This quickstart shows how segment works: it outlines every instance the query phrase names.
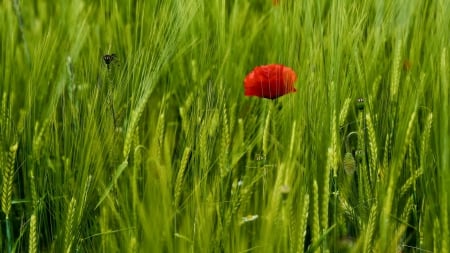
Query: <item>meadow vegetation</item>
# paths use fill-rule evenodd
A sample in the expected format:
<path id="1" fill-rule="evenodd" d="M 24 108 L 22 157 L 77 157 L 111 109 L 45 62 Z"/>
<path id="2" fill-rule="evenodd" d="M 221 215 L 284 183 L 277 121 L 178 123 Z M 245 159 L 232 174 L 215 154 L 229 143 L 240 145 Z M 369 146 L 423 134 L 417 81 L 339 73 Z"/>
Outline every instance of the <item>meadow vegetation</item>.
<path id="1" fill-rule="evenodd" d="M 0 3 L 0 252 L 395 252 L 450 252 L 449 216 L 450 162 L 449 91 L 450 0 L 282 1 L 276 5 L 268 0 L 30 1 L 6 0 Z M 274 100 L 244 96 L 243 79 L 254 67 L 270 63 L 284 64 L 297 72 L 296 92 Z M 108 65 L 104 62 L 103 55 L 116 55 Z"/>

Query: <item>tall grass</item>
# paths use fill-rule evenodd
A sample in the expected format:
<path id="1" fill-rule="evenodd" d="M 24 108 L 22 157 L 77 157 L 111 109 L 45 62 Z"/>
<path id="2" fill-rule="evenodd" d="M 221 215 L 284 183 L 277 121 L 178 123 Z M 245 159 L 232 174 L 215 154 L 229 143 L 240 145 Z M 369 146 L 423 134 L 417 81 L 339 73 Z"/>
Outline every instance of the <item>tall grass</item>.
<path id="1" fill-rule="evenodd" d="M 78 1 L 32 2 L 12 0 L 0 2 L 0 164 L 1 176 L 0 249 L 4 252 L 449 252 L 448 189 L 450 174 L 449 81 L 450 1 L 433 1 L 281 1 L 278 6 L 267 0 L 237 1 L 216 0 L 210 1 L 100 1 L 96 3 Z M 243 79 L 255 66 L 279 62 L 294 69 L 298 75 L 297 92 L 272 101 L 243 95 Z M 101 57 L 115 53 L 116 57 L 108 66 Z"/>

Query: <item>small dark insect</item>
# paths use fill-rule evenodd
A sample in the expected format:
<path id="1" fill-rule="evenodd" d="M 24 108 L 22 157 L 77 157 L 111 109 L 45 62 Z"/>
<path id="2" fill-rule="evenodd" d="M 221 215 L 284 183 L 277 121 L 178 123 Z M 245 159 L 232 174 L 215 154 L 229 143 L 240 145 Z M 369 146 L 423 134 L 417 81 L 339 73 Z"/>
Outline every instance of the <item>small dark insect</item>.
<path id="1" fill-rule="evenodd" d="M 108 54 L 103 56 L 103 58 L 104 62 L 108 65 L 109 68 L 109 64 L 116 58 L 116 54 L 112 53 L 114 54 L 109 54 L 111 55 Z"/>

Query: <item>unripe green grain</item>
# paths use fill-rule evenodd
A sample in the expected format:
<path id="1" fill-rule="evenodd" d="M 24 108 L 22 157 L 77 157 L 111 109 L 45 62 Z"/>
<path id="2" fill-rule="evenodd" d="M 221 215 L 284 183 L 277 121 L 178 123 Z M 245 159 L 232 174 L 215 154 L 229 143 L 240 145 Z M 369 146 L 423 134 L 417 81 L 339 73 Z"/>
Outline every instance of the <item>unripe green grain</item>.
<path id="1" fill-rule="evenodd" d="M 411 175 L 401 188 L 400 190 L 399 197 L 403 197 L 411 187 L 423 173 L 423 169 L 421 168 L 417 170 L 416 170 L 413 175 Z"/>
<path id="2" fill-rule="evenodd" d="M 411 114 L 407 129 L 403 144 L 401 148 L 401 150 L 399 156 L 400 159 L 396 160 L 397 161 L 401 162 L 405 156 L 408 148 L 412 140 L 412 137 L 414 124 L 416 117 L 416 111 L 414 110 L 415 111 Z M 399 168 L 400 164 L 397 164 L 396 167 Z"/>
<path id="3" fill-rule="evenodd" d="M 400 64 L 401 56 L 400 58 L 402 46 L 402 40 L 398 40 L 397 42 L 396 40 L 396 45 L 394 50 L 392 67 L 391 72 L 391 80 L 390 93 L 390 97 L 392 102 L 396 102 L 397 100 L 398 88 L 399 90 L 400 77 L 399 73 L 400 69 Z"/>
<path id="4" fill-rule="evenodd" d="M 37 218 L 35 214 L 32 214 L 30 220 L 29 242 L 29 253 L 36 253 L 38 249 L 37 250 L 38 245 L 37 226 Z"/>
<path id="5" fill-rule="evenodd" d="M 181 194 L 182 192 L 183 183 L 185 174 L 191 153 L 191 148 L 187 146 L 184 150 L 182 158 L 180 164 L 180 168 L 177 175 L 175 183 L 174 198 L 174 205 L 177 207 L 179 203 Z"/>
<path id="6" fill-rule="evenodd" d="M 319 204 L 319 192 L 318 185 L 316 180 L 314 180 L 313 185 L 313 207 L 312 228 L 312 242 L 313 244 L 318 242 L 320 238 L 320 231 Z M 316 253 L 320 252 L 320 248 L 319 248 L 314 252 Z"/>
<path id="7" fill-rule="evenodd" d="M 410 196 L 409 196 L 407 201 L 403 209 L 402 213 L 400 217 L 400 220 L 405 223 L 408 223 L 408 219 L 411 212 L 413 211 L 414 207 L 414 196 L 412 195 Z"/>
<path id="8" fill-rule="evenodd" d="M 292 124 L 292 129 L 290 142 L 289 151 L 289 159 L 290 161 L 293 157 L 294 146 L 296 142 L 295 134 L 297 130 L 296 127 L 296 122 L 294 119 L 294 122 Z M 290 174 L 288 173 L 287 173 L 288 175 Z"/>
<path id="9" fill-rule="evenodd" d="M 30 171 L 29 178 L 30 182 L 30 186 L 32 202 L 33 210 L 35 210 L 37 209 L 39 200 L 36 187 L 34 174 L 34 170 L 32 168 Z"/>
<path id="10" fill-rule="evenodd" d="M 334 153 L 333 148 L 329 147 L 327 154 L 327 162 L 326 167 L 324 171 L 323 185 L 322 200 L 320 209 L 321 211 L 321 227 L 322 231 L 325 231 L 328 227 L 328 212 L 330 189 L 329 190 L 330 184 L 330 176 L 332 168 L 332 161 L 334 158 Z"/>
<path id="11" fill-rule="evenodd" d="M 159 114 L 158 121 L 156 127 L 154 141 L 153 139 L 153 143 L 154 151 L 156 148 L 156 158 L 158 162 L 162 162 L 162 147 L 164 142 L 165 122 L 165 116 L 164 112 L 162 112 Z"/>
<path id="12" fill-rule="evenodd" d="M 340 112 L 339 117 L 339 127 L 343 127 L 345 123 L 346 117 L 347 119 L 348 111 L 350 106 L 351 100 L 351 98 L 346 98 Z"/>
<path id="13" fill-rule="evenodd" d="M 14 165 L 16 157 L 16 153 L 18 148 L 18 143 L 16 143 L 9 148 L 9 152 L 7 154 L 6 166 L 3 170 L 3 178 L 2 193 L 1 202 L 2 210 L 7 218 L 8 218 L 10 211 L 12 203 L 12 191 L 13 185 L 14 169 Z"/>
<path id="14" fill-rule="evenodd" d="M 207 125 L 204 121 L 200 126 L 199 135 L 199 141 L 200 159 L 201 170 L 205 170 L 209 167 L 209 163 L 208 144 L 208 123 Z"/>
<path id="15" fill-rule="evenodd" d="M 73 231 L 75 220 L 76 206 L 77 202 L 75 198 L 73 196 L 68 207 L 67 217 L 65 225 L 64 243 L 64 247 L 68 253 L 72 251 L 71 250 L 73 244 L 74 236 Z"/>
<path id="16" fill-rule="evenodd" d="M 230 138 L 230 134 L 227 109 L 225 108 L 223 109 L 222 122 L 221 143 L 220 162 L 219 160 L 221 178 L 227 175 L 230 170 L 229 165 L 229 156 Z"/>
<path id="17" fill-rule="evenodd" d="M 4 92 L 2 96 L 2 100 L 0 112 L 0 117 L 1 117 L 3 122 L 7 123 L 9 118 L 9 113 L 7 107 L 7 94 L 9 93 Z"/>
<path id="18" fill-rule="evenodd" d="M 369 149 L 370 153 L 369 168 L 369 178 L 372 179 L 374 175 L 373 175 L 376 171 L 377 167 L 378 157 L 377 142 L 376 137 L 375 130 L 370 113 L 367 113 L 366 116 L 367 129 L 368 133 Z"/>
<path id="19" fill-rule="evenodd" d="M 127 160 L 129 155 L 132 143 L 133 136 L 136 129 L 137 125 L 144 110 L 148 100 L 151 94 L 152 89 L 147 89 L 143 95 L 140 99 L 138 104 L 137 105 L 131 113 L 131 117 L 128 125 L 124 143 L 123 154 L 124 159 Z"/>
<path id="20" fill-rule="evenodd" d="M 373 248 L 373 244 L 374 232 L 376 228 L 377 211 L 377 207 L 376 202 L 372 207 L 370 211 L 370 213 L 367 225 L 365 229 L 364 228 L 365 233 L 363 247 L 363 252 L 368 253 L 372 252 Z"/>
<path id="21" fill-rule="evenodd" d="M 305 252 L 304 251 L 304 247 L 306 232 L 308 221 L 309 200 L 309 196 L 307 193 L 304 195 L 303 204 L 299 218 L 300 220 L 298 228 L 298 242 L 297 253 Z"/>
<path id="22" fill-rule="evenodd" d="M 34 157 L 35 157 L 36 160 L 41 154 L 40 151 L 41 151 L 42 139 L 49 123 L 50 119 L 51 118 L 47 118 L 42 124 L 42 126 L 41 127 L 38 121 L 37 123 L 36 121 L 35 128 L 32 147 Z"/>
<path id="23" fill-rule="evenodd" d="M 426 156 L 428 152 L 428 149 L 430 136 L 433 120 L 433 113 L 430 113 L 427 118 L 426 121 L 424 130 L 422 136 L 421 140 L 420 153 L 420 165 L 423 170 L 426 164 Z"/>

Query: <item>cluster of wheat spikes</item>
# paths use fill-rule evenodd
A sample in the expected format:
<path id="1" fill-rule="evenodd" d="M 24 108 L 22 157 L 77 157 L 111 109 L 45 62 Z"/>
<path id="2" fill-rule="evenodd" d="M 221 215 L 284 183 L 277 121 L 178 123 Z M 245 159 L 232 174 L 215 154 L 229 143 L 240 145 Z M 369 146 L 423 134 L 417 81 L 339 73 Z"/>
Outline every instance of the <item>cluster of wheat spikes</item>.
<path id="1" fill-rule="evenodd" d="M 242 0 L 58 1 L 53 2 L 6 0 L 0 3 L 0 252 L 372 252 L 450 252 L 449 216 L 450 162 L 449 90 L 450 0 L 290 1 Z M 244 96 L 243 79 L 255 66 L 278 62 L 290 67 L 298 74 L 297 92 L 272 100 Z"/>

